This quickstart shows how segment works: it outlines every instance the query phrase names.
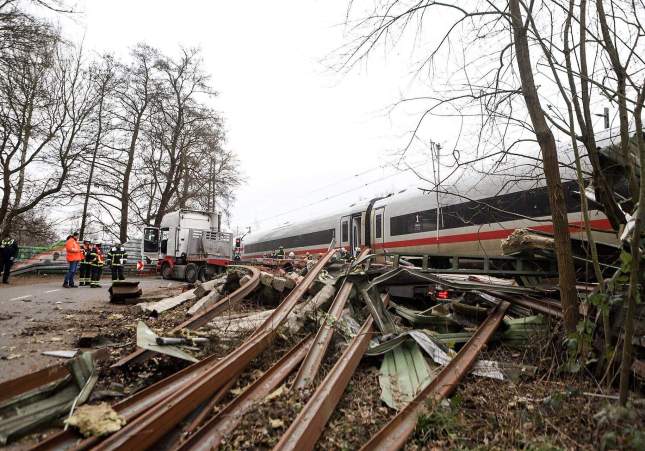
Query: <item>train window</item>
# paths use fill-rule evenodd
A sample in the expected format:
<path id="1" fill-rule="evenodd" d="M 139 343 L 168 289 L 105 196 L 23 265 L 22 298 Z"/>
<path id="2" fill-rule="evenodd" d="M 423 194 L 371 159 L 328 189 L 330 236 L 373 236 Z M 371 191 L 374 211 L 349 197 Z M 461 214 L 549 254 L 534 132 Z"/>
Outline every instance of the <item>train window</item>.
<path id="1" fill-rule="evenodd" d="M 492 197 L 445 206 L 441 208 L 443 218 L 442 229 L 448 229 L 516 220 L 520 216 L 533 217 L 547 216 L 551 212 L 548 199 L 548 193 L 545 187 L 540 187 L 529 190 L 503 194 Z M 571 182 L 564 182 L 565 198 L 568 212 L 580 211 L 580 201 L 575 180 Z"/>
<path id="2" fill-rule="evenodd" d="M 382 214 L 378 214 L 376 215 L 375 216 L 375 238 L 382 238 Z"/>
<path id="3" fill-rule="evenodd" d="M 277 250 L 281 245 L 287 248 L 293 248 L 318 245 L 322 246 L 326 246 L 334 239 L 335 229 L 327 229 L 324 230 L 297 235 L 266 241 L 244 245 L 244 249 L 245 253 L 252 253 Z"/>
<path id="4" fill-rule="evenodd" d="M 434 231 L 437 229 L 437 214 L 436 209 L 432 209 L 398 216 L 390 218 L 390 233 L 392 236 L 416 233 Z"/>
<path id="5" fill-rule="evenodd" d="M 343 221 L 341 227 L 341 241 L 343 242 L 347 242 L 349 239 L 348 227 L 348 223 L 347 221 Z"/>

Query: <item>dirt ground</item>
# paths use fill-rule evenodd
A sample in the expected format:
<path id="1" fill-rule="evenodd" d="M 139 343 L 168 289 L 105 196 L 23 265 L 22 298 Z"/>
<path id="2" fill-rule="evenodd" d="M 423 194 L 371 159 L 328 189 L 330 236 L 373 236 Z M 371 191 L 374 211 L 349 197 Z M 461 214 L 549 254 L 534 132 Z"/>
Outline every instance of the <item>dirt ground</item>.
<path id="1" fill-rule="evenodd" d="M 0 286 L 0 382 L 5 381 L 62 361 L 61 359 L 42 355 L 42 351 L 70 350 L 78 348 L 77 339 L 83 332 L 100 331 L 106 335 L 114 334 L 118 336 L 127 324 L 120 320 L 118 315 L 130 311 L 129 307 L 109 303 L 108 288 L 111 282 L 105 277 L 102 281 L 102 287 L 94 289 L 85 287 L 74 289 L 62 289 L 62 275 L 47 276 L 12 277 L 10 285 Z M 147 297 L 159 292 L 170 293 L 174 290 L 180 290 L 181 284 L 160 279 L 148 277 L 136 279 Z M 112 344 L 123 345 L 117 341 Z"/>

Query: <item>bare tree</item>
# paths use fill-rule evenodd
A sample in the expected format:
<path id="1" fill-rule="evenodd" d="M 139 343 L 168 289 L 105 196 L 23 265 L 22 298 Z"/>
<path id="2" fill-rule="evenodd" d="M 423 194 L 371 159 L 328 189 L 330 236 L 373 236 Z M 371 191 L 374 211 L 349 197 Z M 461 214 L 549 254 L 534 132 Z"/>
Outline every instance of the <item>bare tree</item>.
<path id="1" fill-rule="evenodd" d="M 151 177 L 155 183 L 154 191 L 159 194 L 158 198 L 151 199 L 155 204 L 154 210 L 149 209 L 151 215 L 146 219 L 158 226 L 171 205 L 180 188 L 181 184 L 190 168 L 190 151 L 198 143 L 204 124 L 214 119 L 211 111 L 198 102 L 200 97 L 212 97 L 214 93 L 208 84 L 208 77 L 203 73 L 198 50 L 183 50 L 178 61 L 167 58 L 158 61 L 157 66 L 162 78 L 163 90 L 154 106 L 154 116 L 151 121 L 150 140 L 151 145 L 148 163 L 151 169 Z M 181 199 L 177 206 L 182 207 Z"/>
<path id="2" fill-rule="evenodd" d="M 80 237 L 83 238 L 88 217 L 88 211 L 92 187 L 95 177 L 95 171 L 97 162 L 101 156 L 99 152 L 105 135 L 109 133 L 111 129 L 111 117 L 109 105 L 111 92 L 114 90 L 117 84 L 117 76 L 116 69 L 113 58 L 108 55 L 102 57 L 100 63 L 93 65 L 90 69 L 91 82 L 95 90 L 96 104 L 95 112 L 92 116 L 92 121 L 88 126 L 94 133 L 93 143 L 89 155 L 89 168 L 87 174 L 87 179 L 83 202 L 83 207 L 81 217 L 80 232 Z"/>

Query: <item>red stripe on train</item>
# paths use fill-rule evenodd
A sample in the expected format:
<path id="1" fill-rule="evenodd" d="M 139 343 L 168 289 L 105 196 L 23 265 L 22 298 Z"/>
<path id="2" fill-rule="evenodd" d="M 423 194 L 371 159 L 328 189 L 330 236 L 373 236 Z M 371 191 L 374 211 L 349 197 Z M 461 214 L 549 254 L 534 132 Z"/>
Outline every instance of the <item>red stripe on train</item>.
<path id="1" fill-rule="evenodd" d="M 511 229 L 502 229 L 489 231 L 443 236 L 428 238 L 422 238 L 381 243 L 375 243 L 373 247 L 376 249 L 382 248 L 405 247 L 410 247 L 422 245 L 476 241 L 496 239 L 503 239 L 509 236 L 516 228 Z M 611 225 L 607 219 L 590 221 L 591 228 L 612 231 Z M 571 232 L 580 232 L 583 221 L 571 222 L 569 228 Z M 541 231 L 553 231 L 553 224 L 531 227 L 530 229 Z"/>
<path id="2" fill-rule="evenodd" d="M 516 228 L 511 229 L 501 229 L 489 231 L 468 233 L 427 238 L 421 238 L 381 243 L 374 243 L 373 249 L 404 247 L 410 247 L 422 245 L 429 245 L 447 243 L 452 243 L 498 239 L 503 239 L 508 237 Z M 610 222 L 606 219 L 590 221 L 591 228 L 607 231 L 613 231 Z M 294 251 L 295 254 L 306 254 L 308 251 L 310 254 L 323 253 L 327 253 L 327 248 L 299 250 Z M 569 228 L 570 232 L 581 232 L 584 221 L 569 222 Z M 553 224 L 529 227 L 529 229 L 547 232 L 553 231 Z M 262 257 L 262 254 L 255 254 L 251 255 L 245 255 L 246 258 L 253 258 Z"/>

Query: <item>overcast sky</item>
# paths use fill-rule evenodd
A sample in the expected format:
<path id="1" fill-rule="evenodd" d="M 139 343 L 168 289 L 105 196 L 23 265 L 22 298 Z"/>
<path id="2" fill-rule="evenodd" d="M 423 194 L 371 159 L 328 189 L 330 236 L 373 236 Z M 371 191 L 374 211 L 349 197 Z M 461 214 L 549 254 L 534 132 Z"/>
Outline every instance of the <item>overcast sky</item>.
<path id="1" fill-rule="evenodd" d="M 90 52 L 111 52 L 117 55 L 126 55 L 129 47 L 142 40 L 171 55 L 181 46 L 202 48 L 206 69 L 212 76 L 212 84 L 219 93 L 213 104 L 225 118 L 229 148 L 237 153 L 246 182 L 241 188 L 232 211 L 231 228 L 252 226 L 255 230 L 343 208 L 358 200 L 418 184 L 411 172 L 392 177 L 397 171 L 388 166 L 405 141 L 404 134 L 414 126 L 419 115 L 409 112 L 388 113 L 390 105 L 420 84 L 410 74 L 408 55 L 400 55 L 393 51 L 375 53 L 366 64 L 343 74 L 329 67 L 340 61 L 339 47 L 349 42 L 351 35 L 344 23 L 346 2 L 304 0 L 272 2 L 207 1 L 114 0 L 108 1 L 86 0 L 78 3 L 76 9 L 81 11 L 72 23 L 63 22 L 64 32 L 76 40 L 84 39 L 84 48 Z M 451 131 L 438 124 L 434 133 L 430 125 L 430 134 L 435 140 L 449 140 Z M 423 152 L 410 156 L 410 163 L 418 165 L 425 158 Z"/>

